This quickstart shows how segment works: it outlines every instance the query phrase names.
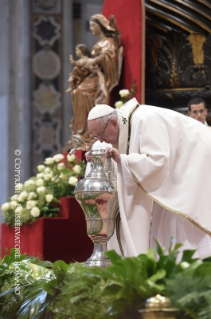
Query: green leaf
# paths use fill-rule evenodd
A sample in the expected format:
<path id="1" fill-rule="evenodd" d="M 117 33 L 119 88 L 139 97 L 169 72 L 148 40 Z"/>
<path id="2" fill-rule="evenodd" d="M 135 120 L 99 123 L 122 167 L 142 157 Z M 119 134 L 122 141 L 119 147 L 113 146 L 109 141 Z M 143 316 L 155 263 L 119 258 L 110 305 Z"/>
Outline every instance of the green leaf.
<path id="1" fill-rule="evenodd" d="M 47 292 L 43 291 L 38 292 L 40 293 L 35 293 L 35 295 L 30 298 L 27 299 L 22 305 L 18 313 L 18 315 L 17 319 L 33 319 L 36 315 L 42 306 L 45 301 L 47 296 Z"/>
<path id="2" fill-rule="evenodd" d="M 1 293 L 0 296 L 0 303 L 2 300 L 3 302 L 5 297 L 13 294 L 15 290 L 15 288 L 13 288 L 11 289 Z"/>
<path id="3" fill-rule="evenodd" d="M 121 256 L 116 253 L 115 250 L 111 250 L 109 251 L 108 251 L 104 254 L 110 259 L 112 263 L 117 263 L 115 262 L 120 261 L 124 259 L 125 258 Z"/>
<path id="4" fill-rule="evenodd" d="M 156 238 L 153 239 L 155 240 L 157 247 L 157 252 L 160 257 L 164 255 L 165 253 L 165 248 L 160 245 Z"/>
<path id="5" fill-rule="evenodd" d="M 97 284 L 101 279 L 102 278 L 98 275 L 94 273 L 95 274 L 91 273 L 89 273 L 85 272 L 87 273 L 82 273 L 81 278 L 82 276 L 82 279 L 86 281 L 88 284 L 93 285 Z"/>
<path id="6" fill-rule="evenodd" d="M 148 278 L 148 281 L 155 282 L 158 280 L 163 279 L 166 275 L 166 271 L 163 269 L 159 269 L 154 275 Z"/>
<path id="7" fill-rule="evenodd" d="M 56 293 L 56 289 L 55 287 L 57 282 L 55 278 L 54 280 L 52 280 L 49 282 L 42 282 L 41 285 L 42 289 L 48 293 L 49 295 L 54 296 Z"/>
<path id="8" fill-rule="evenodd" d="M 211 276 L 211 263 L 205 262 L 204 264 L 204 262 L 198 266 L 195 270 L 194 272 L 194 276 L 204 277 L 205 276 Z"/>
<path id="9" fill-rule="evenodd" d="M 171 251 L 174 252 L 175 252 L 179 250 L 179 248 L 180 248 L 184 245 L 180 243 L 176 243 L 173 250 Z"/>
<path id="10" fill-rule="evenodd" d="M 16 319 L 17 317 L 17 313 L 19 310 L 23 302 L 22 300 L 16 303 L 12 303 L 14 304 L 5 312 L 4 313 L 2 318 L 7 319 L 15 318 Z"/>
<path id="11" fill-rule="evenodd" d="M 55 262 L 54 262 L 52 267 L 53 267 L 54 274 L 56 275 L 58 283 L 61 283 L 63 280 L 68 270 L 68 266 L 69 267 L 64 261 L 60 260 L 59 260 Z"/>
<path id="12" fill-rule="evenodd" d="M 101 269 L 97 269 L 94 271 L 102 277 L 100 278 L 103 278 L 105 280 L 109 280 L 113 281 L 115 276 L 114 275 L 114 274 L 111 268 L 110 267 L 112 266 L 109 266 L 106 270 L 102 271 Z"/>
<path id="13" fill-rule="evenodd" d="M 10 251 L 10 255 L 5 255 L 3 259 L 1 260 L 1 264 L 5 263 L 6 264 L 9 266 L 12 263 L 21 261 L 25 259 L 27 255 L 26 254 L 26 253 L 17 258 L 15 254 L 16 251 L 15 248 L 11 248 Z"/>
<path id="14" fill-rule="evenodd" d="M 113 283 L 109 283 L 104 289 L 102 295 L 103 296 L 114 296 L 118 293 L 121 288 L 121 286 L 117 284 Z"/>
<path id="15" fill-rule="evenodd" d="M 32 285 L 34 284 L 35 280 L 31 275 L 27 274 L 26 274 L 25 278 L 26 282 Z"/>
<path id="16" fill-rule="evenodd" d="M 183 268 L 182 273 L 181 273 L 184 277 L 187 276 L 193 276 L 193 275 L 195 271 L 202 263 L 202 261 L 200 260 L 196 260 L 196 261 L 189 264 L 189 267 Z M 180 265 L 179 263 L 178 268 Z"/>
<path id="17" fill-rule="evenodd" d="M 52 264 L 53 266 L 52 262 L 48 261 L 39 261 L 38 265 L 42 267 L 51 268 L 52 268 Z"/>
<path id="18" fill-rule="evenodd" d="M 156 255 L 156 251 L 153 249 L 151 248 L 147 250 L 146 255 L 148 258 L 155 260 Z"/>
<path id="19" fill-rule="evenodd" d="M 63 271 L 66 273 L 69 267 L 64 261 L 60 260 L 59 260 L 53 263 L 53 269 L 55 273 L 58 271 L 62 270 Z"/>
<path id="20" fill-rule="evenodd" d="M 26 259 L 28 261 L 31 263 L 39 263 L 40 261 L 41 260 L 36 257 L 32 256 L 27 256 Z"/>
<path id="21" fill-rule="evenodd" d="M 165 285 L 163 284 L 156 284 L 153 282 L 149 280 L 147 280 L 148 286 L 149 284 L 150 290 L 149 288 L 147 289 L 148 295 L 153 295 L 159 293 L 160 293 L 165 289 Z"/>
<path id="22" fill-rule="evenodd" d="M 127 301 L 129 293 L 130 288 L 129 290 L 128 287 L 120 287 L 119 291 L 116 293 L 116 298 L 119 299 L 126 299 Z"/>
<path id="23" fill-rule="evenodd" d="M 182 260 L 180 261 L 191 263 L 197 260 L 198 259 L 194 259 L 192 258 L 194 254 L 196 251 L 197 250 L 185 250 L 183 251 Z"/>
<path id="24" fill-rule="evenodd" d="M 118 299 L 114 301 L 111 306 L 107 309 L 106 314 L 101 318 L 120 318 L 118 319 L 122 318 L 123 319 L 125 317 L 120 314 L 123 314 L 125 312 L 128 307 L 128 304 L 124 301 L 120 299 Z M 132 317 L 130 318 L 132 319 Z"/>
<path id="25" fill-rule="evenodd" d="M 178 268 L 176 262 L 177 252 L 175 252 L 168 255 L 162 255 L 158 261 L 157 264 L 157 268 L 161 269 L 165 269 L 167 278 L 168 277 L 171 276 L 178 272 Z"/>
<path id="26" fill-rule="evenodd" d="M 137 257 L 138 261 L 138 268 L 139 266 L 141 276 L 145 279 L 149 277 L 157 271 L 157 263 L 155 259 L 151 258 L 148 257 L 148 255 L 142 254 Z M 153 251 L 152 251 L 148 253 L 150 253 L 150 255 L 153 255 Z"/>

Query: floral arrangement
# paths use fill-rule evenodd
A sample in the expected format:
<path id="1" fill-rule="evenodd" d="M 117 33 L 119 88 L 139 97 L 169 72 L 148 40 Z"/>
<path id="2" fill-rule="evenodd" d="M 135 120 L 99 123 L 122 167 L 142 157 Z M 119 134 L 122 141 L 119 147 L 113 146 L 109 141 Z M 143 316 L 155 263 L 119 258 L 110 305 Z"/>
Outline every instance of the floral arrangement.
<path id="1" fill-rule="evenodd" d="M 114 105 L 116 109 L 119 108 L 125 103 L 129 100 L 133 98 L 135 95 L 137 87 L 136 84 L 136 80 L 134 79 L 130 90 L 126 89 L 123 89 L 119 91 L 119 93 L 121 100 L 117 101 Z"/>
<path id="2" fill-rule="evenodd" d="M 178 255 L 181 244 L 177 244 L 166 253 L 164 248 L 157 243 L 157 251 L 150 249 L 144 254 L 134 257 L 125 257 L 117 255 L 115 251 L 110 251 L 106 253 L 112 263 L 105 269 L 98 267 L 92 268 L 84 267 L 82 263 L 73 263 L 68 265 L 61 260 L 52 263 L 40 260 L 34 257 L 27 257 L 26 254 L 20 256 L 18 261 L 15 257 L 15 249 L 10 250 L 10 255 L 6 255 L 0 262 L 0 318 L 21 319 L 80 319 L 112 319 L 141 319 L 140 311 L 145 308 L 146 299 L 159 294 L 170 299 L 172 306 L 178 308 L 177 319 L 211 319 L 211 291 L 210 284 L 211 258 L 201 260 L 193 258 L 195 250 L 187 250 L 183 251 L 181 259 L 178 263 Z"/>
<path id="3" fill-rule="evenodd" d="M 80 178 L 84 177 L 85 167 L 85 163 L 82 161 L 78 161 L 74 154 L 65 156 L 61 154 L 56 155 L 45 159 L 44 164 L 46 164 L 37 166 L 38 172 L 36 176 L 32 177 L 23 184 L 19 183 L 15 185 L 15 195 L 9 198 L 8 202 L 4 203 L 1 207 L 3 214 L 5 224 L 14 226 L 17 221 L 17 215 L 20 225 L 34 222 L 38 217 L 53 217 L 58 216 L 59 209 L 59 198 L 66 196 L 70 196 L 74 195 L 74 187 Z"/>

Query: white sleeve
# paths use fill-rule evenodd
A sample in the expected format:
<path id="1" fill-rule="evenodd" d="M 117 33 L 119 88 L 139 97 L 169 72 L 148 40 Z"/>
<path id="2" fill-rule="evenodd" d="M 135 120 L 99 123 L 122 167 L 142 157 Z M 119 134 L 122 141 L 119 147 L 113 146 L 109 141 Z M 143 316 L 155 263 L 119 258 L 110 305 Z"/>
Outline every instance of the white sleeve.
<path id="1" fill-rule="evenodd" d="M 131 186 L 135 186 L 136 184 L 136 182 L 135 182 L 133 177 L 132 176 L 128 166 L 123 160 L 123 156 L 121 153 L 120 158 L 121 156 L 121 162 L 123 177 L 124 182 L 125 186 L 129 187 Z"/>

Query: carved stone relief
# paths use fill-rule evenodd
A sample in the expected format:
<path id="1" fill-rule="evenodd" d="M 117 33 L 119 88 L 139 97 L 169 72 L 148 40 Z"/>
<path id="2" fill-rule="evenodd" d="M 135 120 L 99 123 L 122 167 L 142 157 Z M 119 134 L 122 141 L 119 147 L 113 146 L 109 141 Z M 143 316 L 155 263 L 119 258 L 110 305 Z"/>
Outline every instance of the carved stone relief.
<path id="1" fill-rule="evenodd" d="M 55 109 L 60 107 L 61 105 L 61 94 L 57 91 L 55 89 L 53 85 L 51 84 L 47 85 L 42 83 L 39 87 L 38 90 L 34 91 L 33 96 L 34 97 L 34 101 L 33 103 L 36 108 L 42 113 L 48 112 L 52 114 L 53 112 L 54 114 Z"/>
<path id="2" fill-rule="evenodd" d="M 54 52 L 51 50 L 40 50 L 34 55 L 33 60 L 33 70 L 36 75 L 37 76 L 41 79 L 46 80 L 51 80 L 55 78 L 55 77 L 59 75 L 61 68 L 61 64 L 59 56 Z"/>
<path id="3" fill-rule="evenodd" d="M 60 13 L 61 9 L 61 0 L 33 0 L 32 4 L 32 8 L 33 12 L 40 13 Z"/>
<path id="4" fill-rule="evenodd" d="M 63 55 L 62 48 L 62 22 L 61 1 L 49 0 L 32 0 L 32 14 L 31 18 L 32 28 L 31 48 L 32 62 L 32 84 L 31 82 L 33 100 L 32 101 L 32 164 L 33 174 L 37 173 L 37 165 L 41 164 L 46 157 L 50 157 L 62 151 L 62 136 L 61 132 L 62 128 L 63 112 L 62 94 L 63 94 L 61 63 Z"/>
<path id="5" fill-rule="evenodd" d="M 60 30 L 61 32 L 61 28 L 60 26 L 55 20 L 53 17 L 49 17 L 41 16 L 35 24 L 34 23 L 33 34 L 34 38 L 36 38 L 39 42 L 39 44 L 43 46 L 46 45 L 50 46 L 54 44 L 54 43 L 61 35 Z"/>
<path id="6" fill-rule="evenodd" d="M 61 129 L 61 121 L 58 119 L 54 119 L 50 122 L 46 122 L 43 120 L 39 118 L 34 118 L 33 122 L 33 126 L 35 134 L 35 142 L 33 145 L 33 149 L 34 153 L 40 154 L 40 153 L 48 151 L 51 154 L 53 150 L 54 154 L 53 155 L 60 151 L 60 138 L 59 129 Z"/>

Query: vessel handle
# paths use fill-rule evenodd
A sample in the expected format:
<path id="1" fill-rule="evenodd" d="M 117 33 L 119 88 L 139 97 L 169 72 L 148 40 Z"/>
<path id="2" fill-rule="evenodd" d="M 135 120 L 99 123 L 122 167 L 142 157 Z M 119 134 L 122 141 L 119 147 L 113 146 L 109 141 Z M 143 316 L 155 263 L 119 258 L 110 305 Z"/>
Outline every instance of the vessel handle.
<path id="1" fill-rule="evenodd" d="M 108 190 L 110 194 L 112 191 L 111 175 L 111 156 L 108 156 L 107 160 L 108 164 L 108 175 L 109 187 Z"/>

